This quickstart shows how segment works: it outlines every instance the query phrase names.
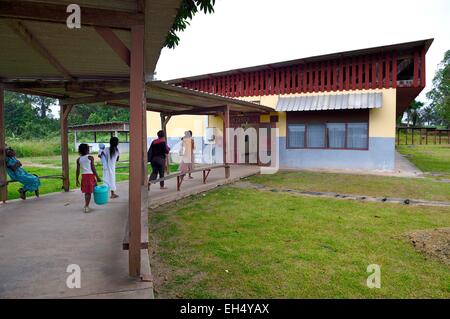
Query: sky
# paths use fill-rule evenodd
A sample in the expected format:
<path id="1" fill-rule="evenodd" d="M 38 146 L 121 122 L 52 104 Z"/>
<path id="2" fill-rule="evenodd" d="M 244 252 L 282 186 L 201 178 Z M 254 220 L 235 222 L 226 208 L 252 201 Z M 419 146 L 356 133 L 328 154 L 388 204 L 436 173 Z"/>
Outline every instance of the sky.
<path id="1" fill-rule="evenodd" d="M 179 34 L 180 44 L 174 49 L 163 49 L 155 71 L 157 79 L 164 80 L 251 66 L 338 52 L 425 39 L 434 38 L 434 42 L 427 54 L 427 86 L 418 98 L 426 102 L 425 93 L 431 89 L 431 82 L 438 65 L 443 58 L 446 50 L 450 50 L 450 0 L 380 0 L 374 1 L 360 0 L 216 0 L 215 13 L 208 15 L 197 13 L 184 33 Z"/>

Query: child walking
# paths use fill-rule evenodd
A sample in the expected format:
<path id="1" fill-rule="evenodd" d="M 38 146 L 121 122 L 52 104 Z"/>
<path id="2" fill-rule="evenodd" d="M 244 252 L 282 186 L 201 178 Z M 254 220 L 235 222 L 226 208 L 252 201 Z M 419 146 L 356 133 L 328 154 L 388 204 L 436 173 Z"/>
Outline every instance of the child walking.
<path id="1" fill-rule="evenodd" d="M 80 144 L 78 150 L 80 156 L 77 160 L 76 181 L 77 188 L 80 186 L 79 177 L 81 168 L 82 179 L 81 182 L 81 190 L 85 196 L 85 200 L 84 213 L 89 213 L 89 206 L 92 194 L 94 190 L 96 183 L 101 181 L 96 171 L 94 163 L 94 158 L 89 155 L 89 145 L 85 144 Z"/>

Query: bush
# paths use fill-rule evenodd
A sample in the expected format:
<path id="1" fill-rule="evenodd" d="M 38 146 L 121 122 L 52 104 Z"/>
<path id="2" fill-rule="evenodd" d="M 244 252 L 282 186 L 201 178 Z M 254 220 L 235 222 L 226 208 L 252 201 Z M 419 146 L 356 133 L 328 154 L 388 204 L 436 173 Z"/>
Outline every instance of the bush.
<path id="1" fill-rule="evenodd" d="M 8 139 L 7 144 L 11 147 L 16 151 L 18 157 L 33 157 L 46 156 L 59 155 L 61 151 L 60 142 L 59 137 L 52 137 L 54 138 L 42 139 L 32 139 L 28 140 L 16 139 Z"/>

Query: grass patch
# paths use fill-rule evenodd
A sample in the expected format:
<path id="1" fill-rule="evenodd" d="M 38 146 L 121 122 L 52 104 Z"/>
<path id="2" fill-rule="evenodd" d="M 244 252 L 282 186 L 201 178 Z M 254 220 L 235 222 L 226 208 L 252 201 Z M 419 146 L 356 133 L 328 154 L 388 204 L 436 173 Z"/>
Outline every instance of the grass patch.
<path id="1" fill-rule="evenodd" d="M 29 157 L 48 156 L 52 156 L 60 154 L 61 150 L 60 141 L 60 137 L 51 137 L 53 138 L 43 139 L 25 140 L 9 138 L 7 141 L 8 146 L 12 147 L 16 152 L 18 157 Z"/>
<path id="2" fill-rule="evenodd" d="M 228 187 L 222 187 L 206 194 L 197 196 L 150 212 L 150 235 L 155 253 L 151 259 L 152 268 L 156 281 L 157 297 L 204 298 L 450 298 L 450 272 L 448 266 L 415 251 L 402 234 L 412 230 L 450 226 L 450 214 L 448 208 L 435 208 L 407 207 L 391 204 L 365 203 L 316 198 L 309 198 Z M 381 266 L 381 289 L 370 289 L 366 287 L 367 266 L 374 263 Z"/>
<path id="3" fill-rule="evenodd" d="M 383 176 L 363 175 L 311 172 L 300 172 L 282 171 L 273 175 L 258 175 L 248 178 L 252 182 L 262 184 L 270 187 L 308 191 L 336 192 L 342 194 L 366 195 L 368 196 L 391 197 L 443 201 L 450 201 L 450 183 L 443 183 L 430 178 L 410 178 Z"/>
<path id="4" fill-rule="evenodd" d="M 433 173 L 441 173 L 445 175 L 450 177 L 450 145 L 400 145 L 396 147 L 400 153 L 404 155 L 407 155 L 409 160 L 420 169 L 424 172 Z"/>

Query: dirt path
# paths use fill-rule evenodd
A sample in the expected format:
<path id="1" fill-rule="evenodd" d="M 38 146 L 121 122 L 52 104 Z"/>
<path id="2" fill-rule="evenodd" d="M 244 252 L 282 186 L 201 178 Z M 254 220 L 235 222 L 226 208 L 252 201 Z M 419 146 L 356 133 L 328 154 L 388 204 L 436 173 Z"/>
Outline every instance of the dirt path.
<path id="1" fill-rule="evenodd" d="M 61 169 L 61 166 L 58 166 L 50 164 L 44 164 L 29 162 L 22 162 L 22 165 L 25 167 L 29 167 L 44 168 L 57 169 Z"/>

